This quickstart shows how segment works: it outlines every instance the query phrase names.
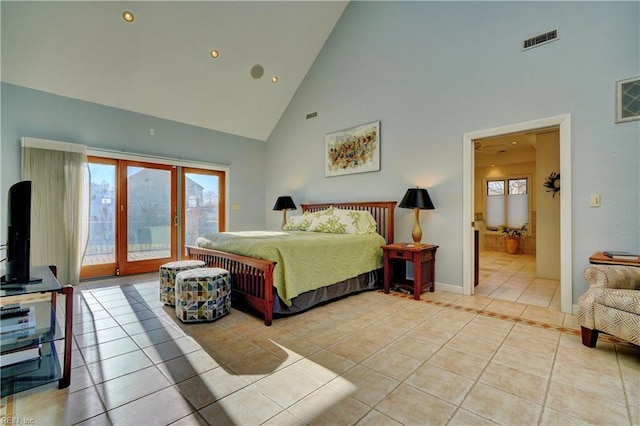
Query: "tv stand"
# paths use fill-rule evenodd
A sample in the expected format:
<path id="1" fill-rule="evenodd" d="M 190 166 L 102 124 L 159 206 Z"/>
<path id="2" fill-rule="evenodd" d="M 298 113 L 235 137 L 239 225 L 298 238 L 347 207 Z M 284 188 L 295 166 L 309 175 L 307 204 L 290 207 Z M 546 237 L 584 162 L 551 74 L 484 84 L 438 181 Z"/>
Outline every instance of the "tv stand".
<path id="1" fill-rule="evenodd" d="M 14 284 L 17 286 L 22 286 L 26 283 L 8 283 L 6 280 L 5 275 L 4 275 L 0 277 L 0 284 L 4 286 L 10 286 Z M 43 278 L 35 277 L 30 277 L 29 282 L 26 284 L 38 283 L 43 281 Z"/>
<path id="2" fill-rule="evenodd" d="M 5 333 L 0 341 L 0 357 L 13 353 L 25 352 L 34 346 L 40 348 L 40 357 L 4 366 L 0 369 L 1 397 L 49 383 L 58 381 L 58 388 L 66 388 L 70 385 L 73 302 L 73 286 L 61 286 L 56 277 L 57 270 L 55 266 L 32 267 L 31 272 L 35 272 L 41 279 L 35 283 L 32 278 L 29 283 L 3 283 L 0 287 L 0 304 L 5 305 L 4 297 L 11 297 L 12 302 L 23 300 L 21 306 L 32 308 L 35 313 L 35 326 L 12 333 Z M 63 313 L 57 312 L 57 294 L 65 295 L 65 309 Z M 50 293 L 50 300 L 29 301 L 27 296 Z M 64 349 L 63 359 L 59 360 L 57 346 Z"/>

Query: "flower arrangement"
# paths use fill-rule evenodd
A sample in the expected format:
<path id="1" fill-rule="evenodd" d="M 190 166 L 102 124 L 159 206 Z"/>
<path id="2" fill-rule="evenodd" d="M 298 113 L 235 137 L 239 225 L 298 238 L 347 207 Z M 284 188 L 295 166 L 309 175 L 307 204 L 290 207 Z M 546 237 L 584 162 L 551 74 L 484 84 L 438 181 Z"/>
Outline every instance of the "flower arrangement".
<path id="1" fill-rule="evenodd" d="M 520 228 L 513 228 L 502 225 L 500 226 L 500 230 L 503 234 L 503 238 L 507 239 L 512 238 L 525 238 L 529 235 L 528 232 L 528 223 L 526 223 Z"/>

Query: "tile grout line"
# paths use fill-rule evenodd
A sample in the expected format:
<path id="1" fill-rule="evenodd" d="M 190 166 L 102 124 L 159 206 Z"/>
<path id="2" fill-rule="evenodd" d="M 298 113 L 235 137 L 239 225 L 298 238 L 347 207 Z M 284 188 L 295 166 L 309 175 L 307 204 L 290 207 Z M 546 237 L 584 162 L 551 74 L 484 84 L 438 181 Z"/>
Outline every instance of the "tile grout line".
<path id="1" fill-rule="evenodd" d="M 556 369 L 556 362 L 558 354 L 560 348 L 560 344 L 561 338 L 558 338 L 555 348 L 554 353 L 553 359 L 546 385 L 545 392 L 541 406 L 541 409 L 538 420 L 538 425 L 542 425 L 542 421 L 545 413 L 545 409 L 551 407 L 547 407 L 547 402 L 549 397 L 549 393 L 551 388 L 553 375 Z"/>
<path id="2" fill-rule="evenodd" d="M 629 393 L 627 389 L 627 385 L 625 384 L 624 375 L 620 363 L 620 354 L 618 348 L 614 347 L 615 354 L 618 373 L 621 382 L 621 386 L 625 397 L 625 402 L 627 414 L 629 420 L 629 424 L 632 425 L 633 423 L 633 416 L 631 410 L 631 402 L 629 398 Z"/>

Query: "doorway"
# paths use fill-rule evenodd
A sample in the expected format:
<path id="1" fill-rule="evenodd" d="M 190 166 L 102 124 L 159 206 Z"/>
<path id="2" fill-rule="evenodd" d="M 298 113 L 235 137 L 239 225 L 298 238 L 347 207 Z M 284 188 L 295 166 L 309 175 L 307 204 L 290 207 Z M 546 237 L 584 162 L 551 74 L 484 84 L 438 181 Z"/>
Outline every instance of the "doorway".
<path id="1" fill-rule="evenodd" d="M 551 308 L 560 309 L 560 240 L 559 236 L 560 220 L 560 198 L 545 191 L 543 184 L 546 176 L 557 173 L 559 169 L 559 129 L 556 127 L 474 140 L 475 189 L 474 222 L 479 241 L 475 260 L 478 271 L 478 279 L 473 293 L 490 298 Z"/>
<path id="2" fill-rule="evenodd" d="M 572 269 L 571 252 L 571 130 L 570 114 L 551 117 L 467 133 L 463 134 L 463 213 L 466 223 L 467 230 L 463 233 L 463 294 L 468 295 L 474 294 L 474 275 L 475 259 L 474 252 L 475 188 L 475 141 L 482 139 L 529 132 L 556 127 L 559 129 L 560 149 L 560 174 L 562 178 L 562 191 L 556 196 L 560 198 L 560 248 L 559 252 L 561 300 L 560 305 L 562 312 L 569 313 L 573 312 L 571 278 Z"/>

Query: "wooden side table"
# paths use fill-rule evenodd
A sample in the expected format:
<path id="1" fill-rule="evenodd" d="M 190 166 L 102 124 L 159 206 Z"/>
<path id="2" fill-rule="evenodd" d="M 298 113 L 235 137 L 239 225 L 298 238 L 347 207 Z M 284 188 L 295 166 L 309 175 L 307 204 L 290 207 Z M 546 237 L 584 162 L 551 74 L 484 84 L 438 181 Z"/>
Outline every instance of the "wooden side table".
<path id="1" fill-rule="evenodd" d="M 435 257 L 436 251 L 439 246 L 423 244 L 419 245 L 406 243 L 395 243 L 382 246 L 384 258 L 384 292 L 388 294 L 391 286 L 401 287 L 413 292 L 415 300 L 420 300 L 420 294 L 428 288 L 432 293 L 435 289 Z M 414 280 L 406 279 L 406 262 L 413 262 L 414 268 Z"/>

